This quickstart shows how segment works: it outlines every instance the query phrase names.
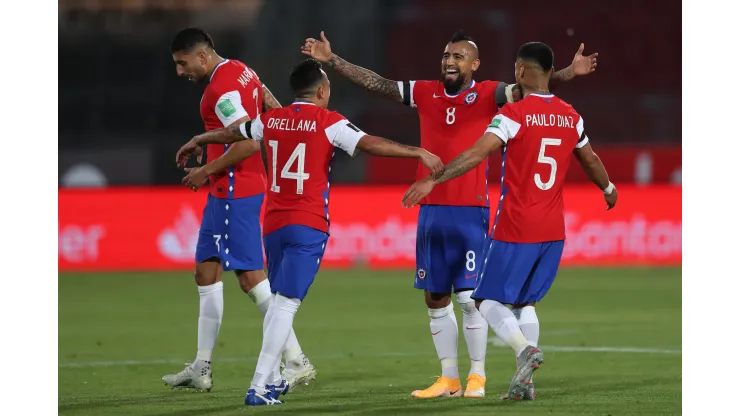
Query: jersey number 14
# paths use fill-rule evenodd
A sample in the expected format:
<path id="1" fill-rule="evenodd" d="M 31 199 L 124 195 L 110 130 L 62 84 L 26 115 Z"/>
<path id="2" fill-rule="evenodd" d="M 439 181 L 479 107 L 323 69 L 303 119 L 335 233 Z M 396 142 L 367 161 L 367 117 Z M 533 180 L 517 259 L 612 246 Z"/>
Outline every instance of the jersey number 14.
<path id="1" fill-rule="evenodd" d="M 294 150 L 285 165 L 281 170 L 280 177 L 286 179 L 292 179 L 297 181 L 296 188 L 296 194 L 303 194 L 303 184 L 311 175 L 305 172 L 305 157 L 306 143 L 299 143 Z M 278 142 L 274 140 L 269 140 L 269 145 L 272 149 L 272 178 L 271 191 L 280 193 L 280 186 L 277 185 L 277 164 Z M 297 161 L 297 168 L 295 172 L 290 170 Z"/>

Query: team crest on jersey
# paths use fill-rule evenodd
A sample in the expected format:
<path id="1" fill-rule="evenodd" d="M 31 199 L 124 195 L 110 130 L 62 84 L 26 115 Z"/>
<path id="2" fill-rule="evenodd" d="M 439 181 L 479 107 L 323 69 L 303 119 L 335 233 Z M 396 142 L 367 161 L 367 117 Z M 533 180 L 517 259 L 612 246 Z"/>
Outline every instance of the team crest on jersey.
<path id="1" fill-rule="evenodd" d="M 466 104 L 471 104 L 475 102 L 477 98 L 478 94 L 474 91 L 467 94 L 464 99 Z"/>
<path id="2" fill-rule="evenodd" d="M 417 275 L 418 277 L 423 280 L 426 276 L 426 272 L 425 269 L 421 268 L 419 270 L 418 268 Z"/>

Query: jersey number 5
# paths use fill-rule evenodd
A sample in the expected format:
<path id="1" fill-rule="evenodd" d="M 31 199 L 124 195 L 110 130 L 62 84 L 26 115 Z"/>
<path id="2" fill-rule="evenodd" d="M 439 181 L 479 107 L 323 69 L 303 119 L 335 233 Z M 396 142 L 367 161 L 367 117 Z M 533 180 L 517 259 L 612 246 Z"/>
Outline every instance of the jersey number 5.
<path id="1" fill-rule="evenodd" d="M 303 194 L 303 182 L 309 178 L 310 174 L 304 172 L 305 164 L 305 157 L 306 143 L 299 143 L 294 150 L 285 165 L 282 169 L 280 175 L 281 178 L 289 179 L 293 179 L 297 181 L 296 188 L 296 194 Z M 280 193 L 280 186 L 277 185 L 277 176 L 276 178 L 277 167 L 278 141 L 270 140 L 269 145 L 272 149 L 272 178 L 271 191 L 278 193 Z M 293 172 L 289 169 L 297 162 L 297 170 Z"/>
<path id="2" fill-rule="evenodd" d="M 534 175 L 534 182 L 541 190 L 549 190 L 554 184 L 557 171 L 557 163 L 555 159 L 551 157 L 545 156 L 545 152 L 548 145 L 553 146 L 559 146 L 562 141 L 561 139 L 551 138 L 543 138 L 541 144 L 538 157 L 538 163 L 547 164 L 551 166 L 551 171 L 550 176 L 546 183 L 542 183 L 541 175 L 538 173 Z"/>

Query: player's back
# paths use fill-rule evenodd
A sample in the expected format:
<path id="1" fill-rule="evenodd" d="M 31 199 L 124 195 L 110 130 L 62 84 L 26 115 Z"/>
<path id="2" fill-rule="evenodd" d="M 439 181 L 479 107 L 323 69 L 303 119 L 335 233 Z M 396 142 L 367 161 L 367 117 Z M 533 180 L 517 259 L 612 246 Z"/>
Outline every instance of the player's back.
<path id="1" fill-rule="evenodd" d="M 502 168 L 502 191 L 494 227 L 493 238 L 500 241 L 523 243 L 532 243 L 565 240 L 562 189 L 573 151 L 581 143 L 585 145 L 582 119 L 568 103 L 550 94 L 530 94 L 519 102 L 505 105 L 494 119 L 489 130 L 497 134 L 502 131 L 508 139 L 503 151 Z"/>
<path id="2" fill-rule="evenodd" d="M 495 81 L 472 82 L 471 86 L 454 96 L 447 94 L 442 83 L 438 81 L 415 81 L 408 89 L 413 100 L 408 104 L 417 107 L 420 123 L 421 147 L 440 157 L 444 163 L 448 163 L 458 155 L 474 144 L 485 130 L 499 106 L 506 102 L 504 90 L 506 84 Z M 488 166 L 487 161 L 455 179 L 437 186 L 427 197 L 422 200 L 422 204 L 460 206 L 488 206 L 487 176 Z M 420 163 L 417 169 L 417 180 L 428 176 L 429 171 Z"/>
<path id="3" fill-rule="evenodd" d="M 262 115 L 259 119 L 263 129 L 262 135 L 267 154 L 269 188 L 265 212 L 264 229 L 265 235 L 287 225 L 296 224 L 305 225 L 328 233 L 329 223 L 328 205 L 329 201 L 331 163 L 335 154 L 335 144 L 339 147 L 344 147 L 336 141 L 339 131 L 349 130 L 349 135 L 360 134 L 359 130 L 346 121 L 340 114 L 306 102 L 296 102 L 289 106 L 270 110 Z M 353 137 L 354 141 L 347 150 L 353 153 L 356 142 Z"/>
<path id="4" fill-rule="evenodd" d="M 241 62 L 227 59 L 221 62 L 214 70 L 201 100 L 200 112 L 207 131 L 228 126 L 245 116 L 254 119 L 261 113 L 263 92 L 261 83 L 255 72 Z M 220 198 L 241 198 L 263 193 L 265 189 L 265 172 L 260 153 L 247 158 L 223 172 L 217 173 L 210 178 L 211 194 Z M 207 161 L 211 162 L 225 153 L 229 146 L 212 144 L 207 147 Z"/>

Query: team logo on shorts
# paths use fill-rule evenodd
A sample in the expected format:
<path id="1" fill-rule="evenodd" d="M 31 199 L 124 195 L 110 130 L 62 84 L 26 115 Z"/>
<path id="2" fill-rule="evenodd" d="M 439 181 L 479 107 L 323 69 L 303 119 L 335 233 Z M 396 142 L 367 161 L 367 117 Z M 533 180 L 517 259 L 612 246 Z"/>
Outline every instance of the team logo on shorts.
<path id="1" fill-rule="evenodd" d="M 421 268 L 419 270 L 418 268 L 417 275 L 418 277 L 423 280 L 426 276 L 426 272 L 425 269 Z"/>
<path id="2" fill-rule="evenodd" d="M 465 102 L 466 104 L 470 104 L 474 103 L 477 98 L 478 95 L 477 92 L 469 92 L 465 97 Z"/>

